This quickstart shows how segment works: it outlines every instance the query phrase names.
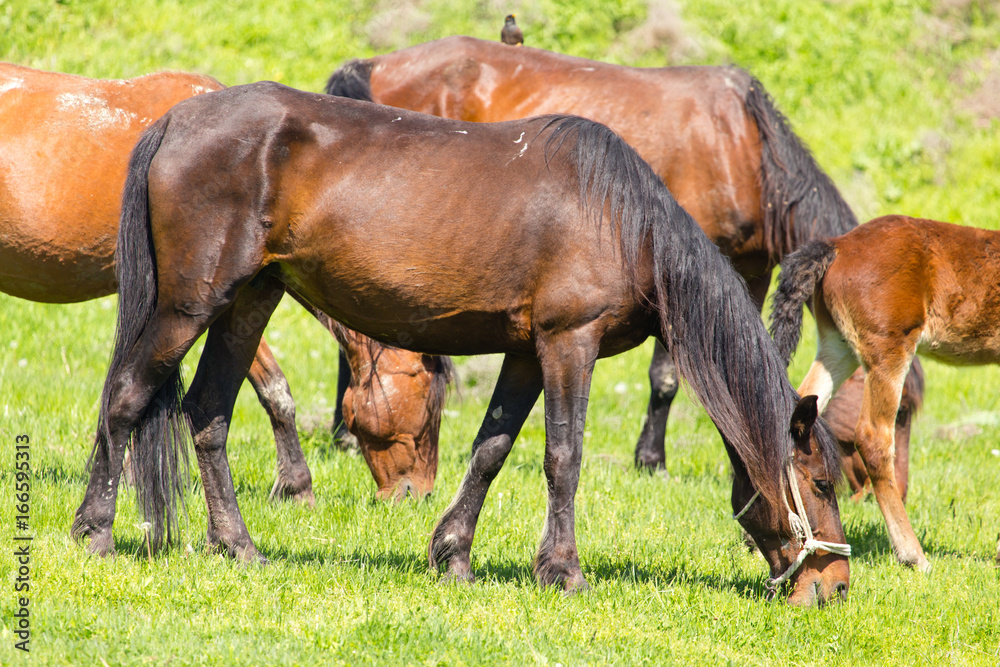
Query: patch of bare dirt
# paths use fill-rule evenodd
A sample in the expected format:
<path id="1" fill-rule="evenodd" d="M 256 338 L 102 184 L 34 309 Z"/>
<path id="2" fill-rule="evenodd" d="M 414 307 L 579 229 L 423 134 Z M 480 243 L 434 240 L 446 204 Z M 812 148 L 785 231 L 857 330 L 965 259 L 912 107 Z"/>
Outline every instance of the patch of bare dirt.
<path id="1" fill-rule="evenodd" d="M 364 28 L 369 44 L 375 49 L 381 51 L 395 50 L 410 45 L 413 33 L 425 32 L 431 26 L 431 15 L 424 10 L 420 1 L 401 2 L 384 1 L 379 4 L 378 11 Z"/>
<path id="2" fill-rule="evenodd" d="M 647 0 L 648 8 L 646 21 L 623 36 L 622 43 L 639 53 L 657 50 L 666 51 L 671 63 L 702 57 L 705 51 L 697 40 L 690 35 L 677 3 L 673 0 Z"/>

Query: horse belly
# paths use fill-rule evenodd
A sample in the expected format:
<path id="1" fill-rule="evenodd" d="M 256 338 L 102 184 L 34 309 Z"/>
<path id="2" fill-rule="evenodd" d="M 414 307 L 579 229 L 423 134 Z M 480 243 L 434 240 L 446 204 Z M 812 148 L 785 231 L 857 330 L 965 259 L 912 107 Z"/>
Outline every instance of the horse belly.
<path id="1" fill-rule="evenodd" d="M 917 351 L 921 355 L 952 365 L 980 365 L 1000 363 L 1000 327 L 994 325 L 993 330 L 989 331 L 947 328 L 943 326 L 929 323 L 919 341 Z"/>
<path id="2" fill-rule="evenodd" d="M 113 233 L 78 239 L 75 235 L 54 228 L 47 234 L 45 225 L 31 225 L 15 217 L 8 218 L 5 211 L 0 210 L 0 237 L 4 238 L 0 246 L 0 291 L 20 298 L 47 303 L 72 303 L 91 299 L 114 293 L 116 289 L 114 266 L 115 237 Z"/>

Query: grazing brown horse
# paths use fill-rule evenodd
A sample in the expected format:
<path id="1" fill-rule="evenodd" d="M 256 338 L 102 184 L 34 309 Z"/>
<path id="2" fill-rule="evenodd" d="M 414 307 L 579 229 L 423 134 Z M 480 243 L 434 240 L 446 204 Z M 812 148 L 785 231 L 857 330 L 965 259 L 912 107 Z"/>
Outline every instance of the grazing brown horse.
<path id="1" fill-rule="evenodd" d="M 653 334 L 667 347 L 720 430 L 735 470 L 732 504 L 769 563 L 775 580 L 792 582 L 794 604 L 846 596 L 849 570 L 834 488 L 840 470 L 837 448 L 811 397 L 799 400 L 741 279 L 635 151 L 602 125 L 581 118 L 557 116 L 494 124 L 464 123 L 260 82 L 182 101 L 143 135 L 132 154 L 125 188 L 117 258 L 120 285 L 118 332 L 104 391 L 91 480 L 72 527 L 74 537 L 91 536 L 89 551 L 103 555 L 111 548 L 121 451 L 132 440 L 141 498 L 157 543 L 174 522 L 184 430 L 175 424 L 189 418 L 207 501 L 210 543 L 241 560 L 261 559 L 239 512 L 224 448 L 235 396 L 272 309 L 272 295 L 289 290 L 343 324 L 385 343 L 406 338 L 408 347 L 435 354 L 504 353 L 504 362 L 460 488 L 432 534 L 428 561 L 458 579 L 472 579 L 470 551 L 481 506 L 533 404 L 544 390 L 549 508 L 534 570 L 540 582 L 575 590 L 586 586 L 576 546 L 574 509 L 591 375 L 597 359 L 631 349 Z M 207 331 L 205 349 L 189 392 L 182 398 L 179 364 L 198 336 Z M 233 340 L 232 330 L 250 322 L 253 334 Z"/>
<path id="2" fill-rule="evenodd" d="M 144 129 L 176 103 L 197 94 L 224 87 L 209 77 L 177 72 L 158 73 L 127 80 L 97 80 L 0 63 L 0 291 L 25 299 L 50 303 L 78 302 L 115 293 L 114 257 L 122 190 L 129 153 Z M 403 480 L 400 490 L 418 495 L 431 490 L 435 473 L 425 465 L 414 466 L 409 475 L 401 475 L 395 462 L 435 449 L 440 415 L 426 414 L 427 387 L 439 385 L 445 374 L 434 372 L 436 362 L 427 362 L 426 371 L 410 371 L 425 362 L 420 355 L 399 350 L 372 360 L 382 346 L 371 347 L 356 337 L 345 338 L 361 376 L 353 386 L 355 399 L 367 395 L 362 386 L 374 379 L 368 369 L 392 375 L 409 402 L 396 404 L 393 411 L 370 412 L 370 402 L 359 402 L 354 412 L 360 423 L 377 423 L 397 436 L 392 441 L 368 431 L 360 444 L 380 452 L 368 461 L 382 496 L 396 494 L 397 488 L 385 485 Z M 311 475 L 302 452 L 295 424 L 295 406 L 286 380 L 266 343 L 262 341 L 247 376 L 271 420 L 277 445 L 277 477 L 270 496 L 314 502 Z"/>
<path id="3" fill-rule="evenodd" d="M 913 531 L 904 508 L 893 464 L 893 431 L 907 369 L 917 351 L 946 363 L 966 365 L 1000 363 L 1000 232 L 900 216 L 880 217 L 841 237 L 809 244 L 787 258 L 774 299 L 772 332 L 781 353 L 788 358 L 797 345 L 800 334 L 803 302 L 811 298 L 818 328 L 818 353 L 799 390 L 818 394 L 821 406 L 860 363 L 865 372 L 862 409 L 855 440 L 886 522 L 894 551 L 899 562 L 929 571 L 930 566 Z"/>
<path id="4" fill-rule="evenodd" d="M 747 283 L 760 311 L 775 267 L 785 254 L 807 241 L 842 234 L 858 225 L 853 213 L 773 103 L 759 81 L 737 67 L 636 68 L 603 63 L 532 48 L 511 48 L 499 43 L 458 36 L 430 42 L 366 60 L 350 61 L 330 77 L 326 92 L 460 120 L 485 122 L 502 121 L 549 113 L 572 113 L 603 123 L 621 135 L 651 165 L 676 198 L 733 263 Z M 679 385 L 675 367 L 666 351 L 657 345 L 649 371 L 651 393 L 646 419 L 634 453 L 637 466 L 661 468 L 665 461 L 664 438 L 670 407 Z"/>

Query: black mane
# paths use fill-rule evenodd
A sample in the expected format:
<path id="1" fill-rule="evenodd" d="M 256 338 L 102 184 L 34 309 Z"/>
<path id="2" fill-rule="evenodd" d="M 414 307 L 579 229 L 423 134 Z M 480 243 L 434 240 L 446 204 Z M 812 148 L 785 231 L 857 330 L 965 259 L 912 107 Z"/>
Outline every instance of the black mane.
<path id="1" fill-rule="evenodd" d="M 372 61 L 355 59 L 349 61 L 332 73 L 325 87 L 325 94 L 371 102 L 373 101 L 371 89 L 370 77 L 373 65 Z"/>
<path id="2" fill-rule="evenodd" d="M 793 445 L 788 429 L 798 396 L 788 380 L 784 364 L 765 328 L 745 284 L 725 257 L 670 193 L 652 169 L 623 140 L 603 125 L 579 117 L 561 117 L 548 122 L 556 127 L 546 143 L 557 148 L 575 134 L 575 155 L 582 197 L 592 217 L 599 218 L 604 211 L 610 212 L 614 235 L 618 235 L 625 271 L 637 277 L 643 251 L 652 245 L 653 267 L 662 339 L 678 367 L 726 441 L 737 454 L 755 488 L 775 507 L 782 507 L 786 462 Z M 829 474 L 835 477 L 840 469 L 838 446 L 827 426 L 818 419 L 814 432 L 821 447 Z"/>
<path id="3" fill-rule="evenodd" d="M 761 178 L 764 237 L 767 251 L 772 260 L 777 263 L 788 253 L 792 252 L 808 241 L 839 236 L 858 226 L 857 219 L 829 177 L 818 165 L 809 150 L 791 129 L 786 118 L 775 106 L 771 97 L 756 78 L 740 70 L 750 80 L 745 102 L 746 111 L 757 124 L 761 143 Z"/>

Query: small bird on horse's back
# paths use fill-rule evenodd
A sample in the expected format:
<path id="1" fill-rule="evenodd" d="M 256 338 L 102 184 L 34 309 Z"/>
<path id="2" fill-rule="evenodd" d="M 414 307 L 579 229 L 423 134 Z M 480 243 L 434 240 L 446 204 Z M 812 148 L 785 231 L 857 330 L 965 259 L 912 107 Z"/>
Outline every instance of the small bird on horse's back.
<path id="1" fill-rule="evenodd" d="M 515 14 L 506 15 L 504 27 L 501 32 L 501 41 L 505 44 L 519 46 L 523 44 L 523 34 L 521 30 L 516 24 L 515 19 Z"/>

